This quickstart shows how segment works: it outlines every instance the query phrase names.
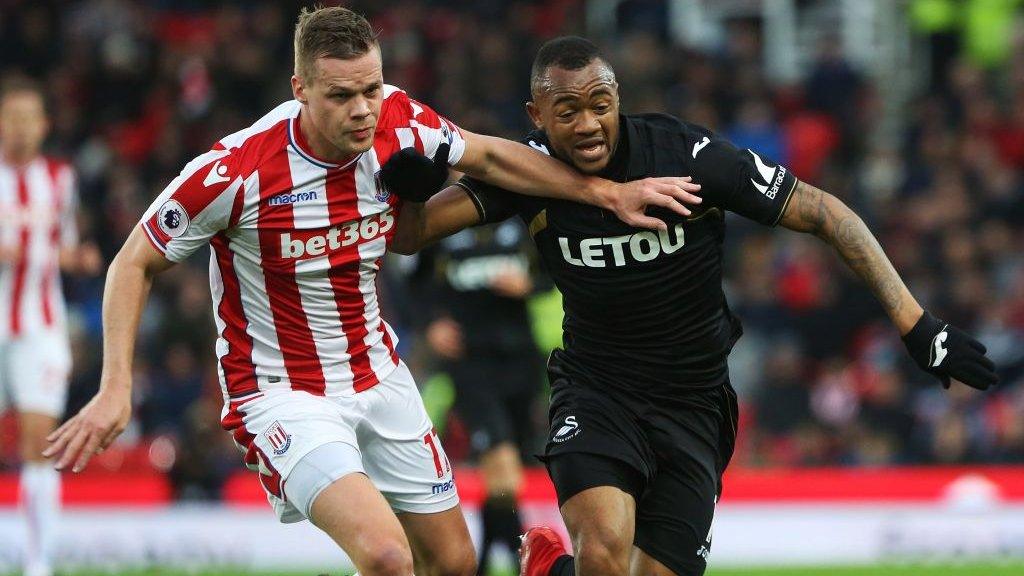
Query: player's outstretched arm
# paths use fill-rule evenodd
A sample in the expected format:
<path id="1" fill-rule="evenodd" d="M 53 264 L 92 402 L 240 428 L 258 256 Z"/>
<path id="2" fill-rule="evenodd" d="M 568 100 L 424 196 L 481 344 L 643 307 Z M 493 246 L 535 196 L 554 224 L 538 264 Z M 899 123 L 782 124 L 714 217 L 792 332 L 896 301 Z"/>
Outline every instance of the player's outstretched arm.
<path id="1" fill-rule="evenodd" d="M 81 471 L 94 454 L 107 447 L 124 429 L 130 419 L 131 409 L 131 368 L 137 330 L 141 314 L 155 274 L 169 268 L 173 265 L 149 243 L 140 227 L 136 227 L 108 269 L 103 297 L 103 366 L 99 391 L 86 406 L 46 438 L 51 445 L 42 454 L 49 458 L 57 458 L 55 468 L 62 469 L 72 463 L 74 472 Z"/>
<path id="2" fill-rule="evenodd" d="M 925 370 L 933 374 L 948 387 L 951 378 L 978 389 L 985 389 L 998 382 L 992 361 L 986 357 L 984 346 L 957 328 L 934 317 L 922 308 L 905 285 L 874 236 L 857 214 L 836 197 L 804 182 L 798 182 L 780 221 L 781 225 L 792 230 L 814 234 L 835 248 L 847 265 L 868 285 L 899 331 L 912 357 Z"/>
<path id="3" fill-rule="evenodd" d="M 701 188 L 687 177 L 672 177 L 650 178 L 621 184 L 579 173 L 565 164 L 525 145 L 499 138 L 462 131 L 466 142 L 465 152 L 454 168 L 494 186 L 526 195 L 551 197 L 595 205 L 609 210 L 626 223 L 637 227 L 666 229 L 666 223 L 644 213 L 648 206 L 662 206 L 688 217 L 691 211 L 684 204 L 697 205 L 702 199 L 694 194 Z"/>

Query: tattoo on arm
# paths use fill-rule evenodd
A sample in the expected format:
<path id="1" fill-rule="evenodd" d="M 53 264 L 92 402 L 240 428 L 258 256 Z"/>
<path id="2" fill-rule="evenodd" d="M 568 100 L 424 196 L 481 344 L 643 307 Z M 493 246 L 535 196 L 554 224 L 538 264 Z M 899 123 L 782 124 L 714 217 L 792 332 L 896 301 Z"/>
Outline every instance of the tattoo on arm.
<path id="1" fill-rule="evenodd" d="M 803 182 L 799 182 L 780 223 L 784 226 L 797 231 L 811 233 L 833 246 L 851 269 L 868 285 L 886 311 L 903 333 L 909 331 L 920 314 L 919 307 L 874 236 L 861 219 L 848 207 L 832 195 Z"/>

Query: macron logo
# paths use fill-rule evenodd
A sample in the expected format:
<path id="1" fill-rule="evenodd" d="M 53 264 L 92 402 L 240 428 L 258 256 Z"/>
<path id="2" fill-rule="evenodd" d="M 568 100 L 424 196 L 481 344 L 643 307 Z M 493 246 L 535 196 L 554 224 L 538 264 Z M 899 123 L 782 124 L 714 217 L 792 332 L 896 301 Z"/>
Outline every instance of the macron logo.
<path id="1" fill-rule="evenodd" d="M 292 193 L 284 193 L 271 197 L 268 201 L 268 205 L 272 206 L 287 205 L 318 199 L 318 193 L 315 189 L 311 191 Z"/>
<path id="2" fill-rule="evenodd" d="M 220 160 L 217 160 L 203 181 L 203 186 L 208 187 L 220 183 L 226 182 L 230 179 L 227 175 L 228 170 L 226 166 L 222 165 Z"/>

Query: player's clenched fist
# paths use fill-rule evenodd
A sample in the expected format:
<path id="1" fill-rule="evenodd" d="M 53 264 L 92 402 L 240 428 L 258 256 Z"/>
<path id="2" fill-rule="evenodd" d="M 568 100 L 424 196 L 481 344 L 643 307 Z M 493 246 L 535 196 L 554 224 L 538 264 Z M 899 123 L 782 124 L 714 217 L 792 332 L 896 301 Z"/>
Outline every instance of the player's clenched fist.
<path id="1" fill-rule="evenodd" d="M 84 468 L 92 456 L 109 446 L 125 428 L 130 420 L 131 410 L 130 395 L 127 391 L 120 393 L 102 389 L 93 399 L 74 416 L 47 437 L 50 446 L 42 453 L 46 458 L 58 458 L 54 468 L 63 469 L 73 462 L 73 471 L 78 472 Z"/>
<path id="2" fill-rule="evenodd" d="M 933 316 L 925 311 L 912 330 L 905 335 L 903 339 L 912 357 L 919 366 L 939 379 L 945 388 L 949 388 L 952 378 L 974 388 L 984 390 L 998 383 L 994 362 L 985 356 L 986 348 L 979 342 L 961 330 Z"/>
<path id="3" fill-rule="evenodd" d="M 443 188 L 448 178 L 448 159 L 450 148 L 449 143 L 442 143 L 438 148 L 432 160 L 411 147 L 403 149 L 392 155 L 380 170 L 380 175 L 387 189 L 406 201 L 420 203 L 424 202 Z"/>
<path id="4" fill-rule="evenodd" d="M 659 219 L 645 214 L 646 208 L 652 206 L 667 208 L 683 216 L 691 216 L 691 211 L 682 204 L 699 205 L 703 200 L 696 194 L 702 186 L 691 181 L 691 177 L 657 177 L 612 185 L 600 205 L 613 212 L 620 220 L 634 227 L 653 229 L 667 229 L 667 225 Z"/>

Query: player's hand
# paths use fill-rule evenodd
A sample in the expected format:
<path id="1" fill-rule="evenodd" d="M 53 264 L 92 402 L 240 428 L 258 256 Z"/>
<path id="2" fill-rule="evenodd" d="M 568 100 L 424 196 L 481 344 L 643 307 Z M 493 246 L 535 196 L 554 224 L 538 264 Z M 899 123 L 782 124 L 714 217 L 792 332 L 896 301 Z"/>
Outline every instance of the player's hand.
<path id="1" fill-rule="evenodd" d="M 991 359 L 985 356 L 986 348 L 979 342 L 961 330 L 933 316 L 926 310 L 913 328 L 902 338 L 911 356 L 920 367 L 940 380 L 945 388 L 949 388 L 953 379 L 980 390 L 984 390 L 998 383 L 999 379 L 995 372 L 995 366 Z"/>
<path id="2" fill-rule="evenodd" d="M 81 244 L 78 251 L 79 261 L 79 273 L 90 276 L 95 276 L 102 272 L 103 268 L 103 260 L 102 255 L 98 247 L 95 243 L 90 242 Z"/>
<path id="3" fill-rule="evenodd" d="M 130 420 L 131 411 L 130 392 L 116 392 L 102 389 L 93 399 L 74 416 L 47 437 L 50 446 L 43 451 L 43 456 L 49 458 L 57 458 L 55 468 L 60 470 L 73 463 L 73 472 L 79 472 L 86 466 L 90 458 L 110 445 L 125 428 Z"/>
<path id="4" fill-rule="evenodd" d="M 4 245 L 0 245 L 0 264 L 14 263 L 19 260 L 19 249 Z"/>
<path id="5" fill-rule="evenodd" d="M 666 208 L 684 216 L 691 216 L 691 211 L 683 204 L 696 205 L 702 203 L 702 198 L 696 195 L 702 186 L 692 182 L 690 177 L 655 177 L 614 185 L 603 204 L 605 208 L 615 213 L 620 220 L 635 227 L 653 229 L 667 229 L 667 224 L 659 219 L 645 214 L 646 208 L 653 206 Z"/>
<path id="6" fill-rule="evenodd" d="M 464 350 L 462 332 L 460 326 L 450 318 L 440 318 L 429 325 L 426 332 L 427 341 L 436 353 L 440 356 L 447 359 L 459 359 L 463 354 Z"/>
<path id="7" fill-rule="evenodd" d="M 510 266 L 495 275 L 491 280 L 490 287 L 495 293 L 506 298 L 521 299 L 525 298 L 533 291 L 533 284 L 529 274 L 520 269 Z"/>
<path id="8" fill-rule="evenodd" d="M 103 268 L 103 261 L 101 253 L 96 244 L 91 242 L 85 242 L 74 248 L 70 248 L 62 249 L 59 254 L 60 268 L 64 271 L 69 273 L 90 276 L 95 276 L 102 272 Z"/>
<path id="9" fill-rule="evenodd" d="M 442 143 L 438 148 L 432 161 L 412 147 L 404 148 L 392 155 L 380 170 L 380 175 L 386 189 L 406 201 L 420 203 L 425 202 L 443 188 L 448 178 L 448 157 L 451 146 L 447 143 Z"/>

